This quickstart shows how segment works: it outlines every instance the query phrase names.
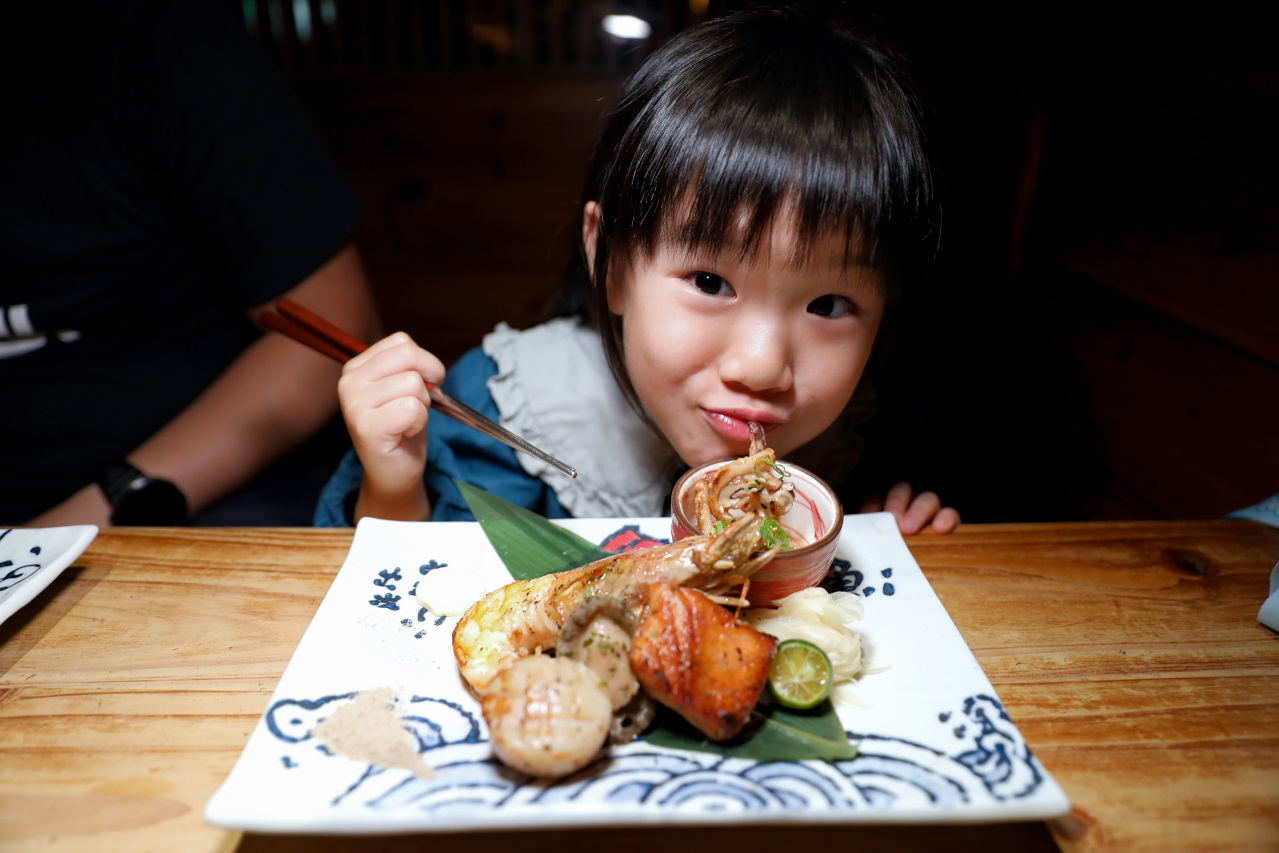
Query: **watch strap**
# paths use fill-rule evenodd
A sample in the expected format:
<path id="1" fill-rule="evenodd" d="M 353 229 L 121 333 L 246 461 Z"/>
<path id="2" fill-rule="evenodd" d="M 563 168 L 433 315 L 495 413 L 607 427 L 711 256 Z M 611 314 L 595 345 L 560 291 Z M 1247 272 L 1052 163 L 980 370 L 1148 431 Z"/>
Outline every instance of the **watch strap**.
<path id="1" fill-rule="evenodd" d="M 186 523 L 188 509 L 186 498 L 178 487 L 170 481 L 150 477 L 125 460 L 105 468 L 97 481 L 112 508 L 112 523 L 118 525 L 142 525 L 167 526 Z"/>
<path id="2" fill-rule="evenodd" d="M 141 470 L 124 460 L 122 460 L 105 468 L 98 478 L 97 483 L 113 508 L 117 507 L 123 497 L 143 486 L 149 478 Z"/>

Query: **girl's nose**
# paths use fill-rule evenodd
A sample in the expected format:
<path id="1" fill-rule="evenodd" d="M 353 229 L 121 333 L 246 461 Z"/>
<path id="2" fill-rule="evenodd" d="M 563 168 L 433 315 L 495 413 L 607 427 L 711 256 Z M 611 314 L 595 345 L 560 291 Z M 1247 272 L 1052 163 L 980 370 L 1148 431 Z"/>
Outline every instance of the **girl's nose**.
<path id="1" fill-rule="evenodd" d="M 792 361 L 788 337 L 778 323 L 766 319 L 737 328 L 731 333 L 720 361 L 720 377 L 726 383 L 739 386 L 756 393 L 788 391 L 793 383 Z"/>

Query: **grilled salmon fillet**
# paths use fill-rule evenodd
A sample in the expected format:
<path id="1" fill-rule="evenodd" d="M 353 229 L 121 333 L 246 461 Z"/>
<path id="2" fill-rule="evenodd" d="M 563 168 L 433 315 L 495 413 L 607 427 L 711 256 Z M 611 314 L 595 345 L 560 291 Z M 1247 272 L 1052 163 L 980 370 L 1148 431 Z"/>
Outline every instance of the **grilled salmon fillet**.
<path id="1" fill-rule="evenodd" d="M 633 636 L 629 660 L 634 675 L 652 698 L 672 709 L 713 740 L 723 740 L 738 734 L 749 719 L 764 687 L 777 640 L 739 621 L 729 610 L 714 602 L 700 591 L 668 583 L 652 583 L 647 586 L 647 605 Z"/>

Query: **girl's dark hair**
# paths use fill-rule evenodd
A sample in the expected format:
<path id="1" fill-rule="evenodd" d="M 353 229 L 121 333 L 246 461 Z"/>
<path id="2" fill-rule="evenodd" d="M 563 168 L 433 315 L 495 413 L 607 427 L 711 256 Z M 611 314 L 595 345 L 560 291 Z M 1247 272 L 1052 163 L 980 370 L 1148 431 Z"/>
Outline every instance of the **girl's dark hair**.
<path id="1" fill-rule="evenodd" d="M 601 335 L 609 364 L 629 402 L 643 415 L 622 359 L 620 318 L 609 313 L 607 282 L 610 267 L 626 270 L 634 260 L 649 257 L 665 239 L 695 250 L 735 246 L 747 257 L 767 238 L 776 214 L 794 215 L 799 259 L 834 228 L 845 235 L 849 262 L 868 263 L 881 273 L 887 306 L 877 357 L 935 252 L 939 221 L 918 106 L 894 57 L 867 38 L 836 26 L 810 21 L 795 11 L 777 9 L 733 14 L 680 32 L 643 64 L 624 86 L 618 105 L 606 115 L 582 202 L 598 201 L 602 212 L 592 260 L 583 241 L 555 299 L 557 314 L 585 316 Z"/>

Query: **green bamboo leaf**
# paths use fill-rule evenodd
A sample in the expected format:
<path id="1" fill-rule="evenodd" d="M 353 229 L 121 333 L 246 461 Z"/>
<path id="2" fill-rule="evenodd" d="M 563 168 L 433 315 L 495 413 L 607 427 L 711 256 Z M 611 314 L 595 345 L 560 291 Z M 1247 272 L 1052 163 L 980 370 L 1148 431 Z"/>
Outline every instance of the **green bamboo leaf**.
<path id="1" fill-rule="evenodd" d="M 608 552 L 580 536 L 552 523 L 540 515 L 474 486 L 455 480 L 466 502 L 495 550 L 514 579 L 526 580 L 569 569 L 611 556 Z"/>
<path id="2" fill-rule="evenodd" d="M 761 705 L 756 710 L 757 717 L 741 735 L 728 741 L 714 743 L 677 715 L 664 711 L 658 715 L 657 725 L 641 736 L 643 740 L 656 745 L 761 761 L 828 760 L 852 759 L 857 753 L 856 746 L 850 743 L 831 704 L 828 700 L 808 711 L 792 711 L 773 705 Z"/>

